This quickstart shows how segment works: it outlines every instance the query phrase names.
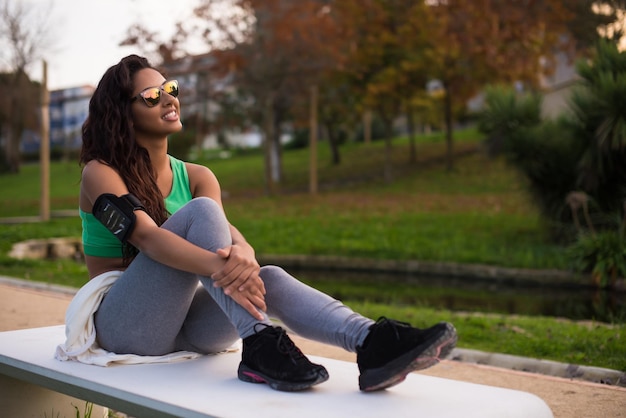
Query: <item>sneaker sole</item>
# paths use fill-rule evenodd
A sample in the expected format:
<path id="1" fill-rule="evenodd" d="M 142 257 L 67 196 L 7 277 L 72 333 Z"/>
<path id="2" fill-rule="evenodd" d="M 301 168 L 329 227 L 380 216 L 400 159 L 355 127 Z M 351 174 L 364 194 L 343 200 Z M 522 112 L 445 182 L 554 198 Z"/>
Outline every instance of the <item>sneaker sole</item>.
<path id="1" fill-rule="evenodd" d="M 313 386 L 327 381 L 329 378 L 328 372 L 324 369 L 320 370 L 316 378 L 307 381 L 295 382 L 290 382 L 274 379 L 264 374 L 251 369 L 243 364 L 240 364 L 238 370 L 238 378 L 242 381 L 250 383 L 264 383 L 268 385 L 274 390 L 290 392 L 306 390 Z"/>
<path id="2" fill-rule="evenodd" d="M 382 367 L 375 369 L 367 370 L 359 376 L 359 386 L 361 391 L 370 392 L 383 390 L 398 384 L 405 380 L 407 375 L 412 372 L 425 369 L 435 365 L 441 360 L 449 356 L 456 344 L 458 336 L 455 329 L 452 324 L 446 323 L 446 329 L 436 341 L 432 342 L 425 350 L 418 347 Z"/>

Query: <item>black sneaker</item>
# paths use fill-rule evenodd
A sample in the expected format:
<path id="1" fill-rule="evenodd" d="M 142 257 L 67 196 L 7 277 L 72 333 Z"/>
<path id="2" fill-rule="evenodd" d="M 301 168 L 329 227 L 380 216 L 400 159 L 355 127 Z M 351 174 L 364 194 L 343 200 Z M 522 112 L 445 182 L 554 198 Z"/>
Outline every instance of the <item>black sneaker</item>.
<path id="1" fill-rule="evenodd" d="M 359 386 L 362 391 L 373 391 L 382 390 L 402 382 L 410 372 L 431 367 L 450 354 L 456 343 L 457 339 L 456 330 L 452 324 L 442 322 L 423 330 L 412 327 L 408 324 L 380 317 L 377 322 L 370 327 L 370 331 L 362 346 L 357 348 L 357 363 L 360 371 Z"/>
<path id="2" fill-rule="evenodd" d="M 255 329 L 256 333 L 244 339 L 242 358 L 238 370 L 238 378 L 243 381 L 253 383 L 267 383 L 271 388 L 281 391 L 297 391 L 304 390 L 329 379 L 328 371 L 323 366 L 312 363 L 307 358 L 293 342 L 281 327 L 274 327 L 263 324 L 256 324 Z M 256 330 L 257 326 L 266 326 L 261 332 Z"/>

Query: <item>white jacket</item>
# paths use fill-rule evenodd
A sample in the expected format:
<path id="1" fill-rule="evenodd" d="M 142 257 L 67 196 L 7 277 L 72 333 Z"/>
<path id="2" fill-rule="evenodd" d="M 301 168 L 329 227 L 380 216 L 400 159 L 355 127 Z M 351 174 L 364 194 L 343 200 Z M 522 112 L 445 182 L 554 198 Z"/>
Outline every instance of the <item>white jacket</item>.
<path id="1" fill-rule="evenodd" d="M 199 357 L 201 354 L 184 351 L 176 352 L 160 356 L 144 356 L 132 354 L 118 354 L 109 352 L 98 346 L 96 339 L 96 333 L 93 316 L 97 310 L 105 294 L 120 276 L 122 271 L 111 271 L 99 275 L 92 279 L 78 291 L 68 307 L 65 320 L 66 326 L 66 342 L 56 347 L 55 358 L 62 361 L 74 360 L 82 363 L 106 366 L 113 364 L 130 364 L 168 362 Z"/>

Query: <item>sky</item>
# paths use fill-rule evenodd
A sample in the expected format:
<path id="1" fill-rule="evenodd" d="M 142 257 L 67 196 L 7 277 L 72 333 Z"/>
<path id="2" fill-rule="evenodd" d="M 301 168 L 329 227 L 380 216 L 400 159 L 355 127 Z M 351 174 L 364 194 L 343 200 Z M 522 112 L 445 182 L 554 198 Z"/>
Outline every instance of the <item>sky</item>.
<path id="1" fill-rule="evenodd" d="M 89 84 L 96 86 L 104 72 L 126 55 L 140 52 L 132 48 L 118 46 L 130 26 L 135 23 L 141 23 L 152 31 L 161 31 L 163 39 L 168 39 L 174 31 L 174 23 L 191 15 L 193 8 L 199 0 L 12 0 L 34 5 L 34 13 L 45 11 L 52 7 L 45 19 L 50 28 L 51 46 L 44 51 L 48 72 L 48 89 L 52 90 Z M 32 79 L 41 80 L 43 65 L 40 61 L 29 67 L 29 73 Z"/>

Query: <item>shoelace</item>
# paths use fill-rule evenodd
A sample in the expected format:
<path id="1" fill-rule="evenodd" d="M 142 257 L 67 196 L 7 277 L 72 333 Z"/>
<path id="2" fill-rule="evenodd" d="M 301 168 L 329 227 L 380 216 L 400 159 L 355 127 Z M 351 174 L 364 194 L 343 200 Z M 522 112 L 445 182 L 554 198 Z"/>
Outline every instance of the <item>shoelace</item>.
<path id="1" fill-rule="evenodd" d="M 378 318 L 377 323 L 380 323 L 385 322 L 392 328 L 396 338 L 398 340 L 400 339 L 399 326 L 404 327 L 411 328 L 411 325 L 409 323 L 392 320 L 390 320 L 387 318 L 383 316 L 382 316 Z"/>
<path id="2" fill-rule="evenodd" d="M 278 327 L 277 329 L 280 333 L 278 338 L 277 345 L 278 350 L 282 353 L 288 355 L 293 359 L 297 361 L 298 360 L 305 358 L 305 356 L 302 352 L 289 337 L 286 333 L 282 328 Z"/>
<path id="3" fill-rule="evenodd" d="M 276 347 L 280 353 L 287 355 L 296 363 L 297 361 L 302 359 L 306 359 L 306 357 L 290 338 L 282 327 L 272 327 L 265 324 L 259 323 L 254 326 L 255 332 L 257 331 L 256 327 L 260 325 L 267 328 L 271 328 L 269 332 L 277 337 L 277 343 Z"/>

